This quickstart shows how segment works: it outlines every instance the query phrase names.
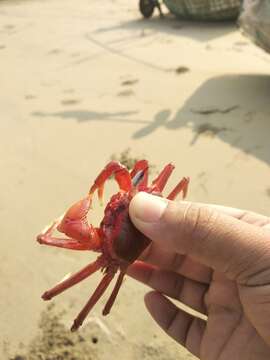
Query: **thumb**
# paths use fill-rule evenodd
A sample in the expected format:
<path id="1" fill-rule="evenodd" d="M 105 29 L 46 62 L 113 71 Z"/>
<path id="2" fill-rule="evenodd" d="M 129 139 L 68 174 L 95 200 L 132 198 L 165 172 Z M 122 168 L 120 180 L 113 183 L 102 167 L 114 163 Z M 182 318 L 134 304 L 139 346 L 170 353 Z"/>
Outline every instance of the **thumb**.
<path id="1" fill-rule="evenodd" d="M 210 206 L 188 202 L 175 202 L 156 196 L 141 192 L 132 199 L 129 209 L 131 220 L 138 229 L 153 241 L 157 243 L 167 251 L 184 254 L 203 264 L 227 275 L 230 279 L 235 280 L 240 284 L 251 285 L 258 285 L 264 281 L 269 281 L 270 251 L 269 234 L 259 227 L 248 224 L 231 216 L 221 213 Z"/>

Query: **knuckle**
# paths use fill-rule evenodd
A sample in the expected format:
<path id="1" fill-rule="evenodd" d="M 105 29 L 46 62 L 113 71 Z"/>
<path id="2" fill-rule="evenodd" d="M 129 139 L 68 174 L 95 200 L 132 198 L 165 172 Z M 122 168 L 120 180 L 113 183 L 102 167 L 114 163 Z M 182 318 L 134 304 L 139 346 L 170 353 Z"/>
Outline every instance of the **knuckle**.
<path id="1" fill-rule="evenodd" d="M 180 272 L 182 267 L 185 260 L 185 256 L 178 254 L 179 253 L 174 253 L 171 260 L 170 265 L 170 270 L 177 272 Z"/>
<path id="2" fill-rule="evenodd" d="M 146 262 L 148 261 L 151 262 L 151 258 L 153 254 L 153 247 L 154 243 L 152 242 L 150 242 L 149 246 L 145 249 L 139 257 L 139 260 Z"/>
<path id="3" fill-rule="evenodd" d="M 176 308 L 175 308 L 170 317 L 167 318 L 167 323 L 165 325 L 165 331 L 169 334 L 173 333 L 174 332 L 175 324 L 176 324 L 179 313 L 179 310 Z"/>

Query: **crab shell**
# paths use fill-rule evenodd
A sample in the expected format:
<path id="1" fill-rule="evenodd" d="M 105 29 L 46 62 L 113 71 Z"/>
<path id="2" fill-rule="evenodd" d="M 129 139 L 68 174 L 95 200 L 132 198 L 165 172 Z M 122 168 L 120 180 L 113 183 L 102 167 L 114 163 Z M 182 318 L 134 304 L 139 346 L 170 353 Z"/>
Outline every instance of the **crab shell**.
<path id="1" fill-rule="evenodd" d="M 150 244 L 150 240 L 139 231 L 133 224 L 130 219 L 128 212 L 129 203 L 132 197 L 131 193 L 118 193 L 111 198 L 105 209 L 105 214 L 100 226 L 100 235 L 103 239 L 104 242 L 103 249 L 104 254 L 108 251 L 110 256 L 114 259 L 127 264 L 134 262 L 140 255 L 146 247 Z"/>

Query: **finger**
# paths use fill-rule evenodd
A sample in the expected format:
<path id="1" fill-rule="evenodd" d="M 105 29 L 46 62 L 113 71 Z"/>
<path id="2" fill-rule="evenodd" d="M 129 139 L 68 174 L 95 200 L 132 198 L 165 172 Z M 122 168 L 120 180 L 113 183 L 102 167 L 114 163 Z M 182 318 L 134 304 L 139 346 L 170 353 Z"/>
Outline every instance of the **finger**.
<path id="1" fill-rule="evenodd" d="M 216 210 L 220 212 L 233 217 L 239 220 L 243 221 L 247 223 L 261 227 L 265 227 L 269 225 L 270 223 L 270 218 L 267 216 L 262 215 L 254 212 L 235 208 L 212 204 L 208 204 L 198 203 L 199 205 L 208 207 Z"/>
<path id="2" fill-rule="evenodd" d="M 157 292 L 149 292 L 145 298 L 145 303 L 148 310 L 154 319 L 165 332 L 175 340 L 185 347 L 198 358 L 200 354 L 200 347 L 206 324 L 204 320 L 195 317 L 179 309 L 161 294 Z"/>
<path id="3" fill-rule="evenodd" d="M 151 241 L 151 243 L 149 246 L 143 253 L 139 259 L 145 262 L 156 266 L 164 270 L 173 271 L 182 275 L 192 280 L 198 281 L 207 284 L 211 281 L 212 275 L 212 269 L 206 266 L 192 260 L 190 257 L 173 252 L 169 252 L 161 246 L 163 245 Z"/>
<path id="4" fill-rule="evenodd" d="M 177 203 L 155 196 L 141 192 L 131 200 L 129 211 L 131 219 L 136 227 L 148 237 L 156 243 L 166 247 L 169 251 L 187 255 L 197 262 L 226 274 L 230 279 L 235 280 L 242 284 L 257 285 L 269 280 L 268 275 L 270 260 L 269 233 L 258 227 L 244 222 L 222 213 L 209 206 L 185 202 Z"/>
<path id="5" fill-rule="evenodd" d="M 143 253 L 140 257 L 141 260 L 164 269 L 174 271 L 184 276 L 194 280 L 206 283 L 209 283 L 212 277 L 212 269 L 196 262 L 187 256 L 171 252 L 165 251 L 163 247 L 159 244 L 152 242 L 148 248 Z M 212 204 L 205 204 L 201 203 L 200 205 L 206 205 L 220 212 L 231 216 L 242 221 L 259 226 L 263 226 L 266 229 L 270 229 L 270 221 L 269 217 L 252 212 L 235 208 Z"/>
<path id="6" fill-rule="evenodd" d="M 203 203 L 199 203 L 198 201 L 197 205 L 210 207 L 222 213 L 229 215 L 238 219 L 241 219 L 249 214 L 253 217 L 265 218 L 265 216 L 249 211 L 231 207 L 215 204 Z M 190 204 L 189 203 L 188 201 L 182 201 L 182 203 Z"/>
<path id="7" fill-rule="evenodd" d="M 166 295 L 181 302 L 196 311 L 206 315 L 206 309 L 204 301 L 204 297 L 208 289 L 208 286 L 198 282 L 187 279 L 183 276 L 179 275 L 174 272 L 161 270 L 149 265 L 142 262 L 137 262 L 128 268 L 128 274 L 137 280 Z"/>

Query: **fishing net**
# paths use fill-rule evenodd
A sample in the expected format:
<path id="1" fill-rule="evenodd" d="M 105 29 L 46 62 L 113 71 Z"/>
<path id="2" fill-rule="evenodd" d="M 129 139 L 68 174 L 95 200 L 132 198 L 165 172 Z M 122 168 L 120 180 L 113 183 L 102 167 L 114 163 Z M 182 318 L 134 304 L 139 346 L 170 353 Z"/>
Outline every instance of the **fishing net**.
<path id="1" fill-rule="evenodd" d="M 163 0 L 164 4 L 167 6 L 171 13 L 183 19 L 189 19 L 209 21 L 216 21 L 236 19 L 238 17 L 241 3 L 241 0 Z"/>
<path id="2" fill-rule="evenodd" d="M 270 53 L 270 0 L 244 0 L 242 12 L 240 16 L 239 21 L 240 26 L 243 31 L 253 42 L 266 51 Z"/>

